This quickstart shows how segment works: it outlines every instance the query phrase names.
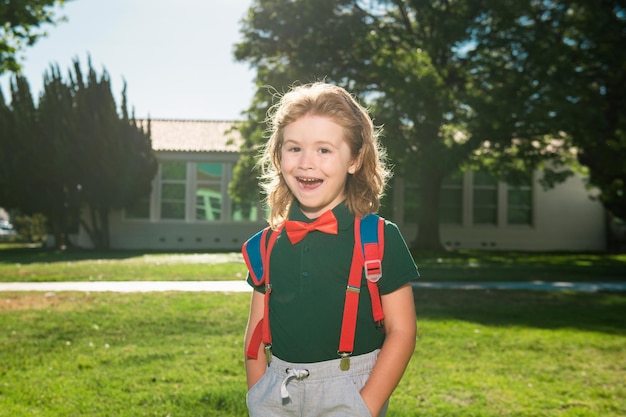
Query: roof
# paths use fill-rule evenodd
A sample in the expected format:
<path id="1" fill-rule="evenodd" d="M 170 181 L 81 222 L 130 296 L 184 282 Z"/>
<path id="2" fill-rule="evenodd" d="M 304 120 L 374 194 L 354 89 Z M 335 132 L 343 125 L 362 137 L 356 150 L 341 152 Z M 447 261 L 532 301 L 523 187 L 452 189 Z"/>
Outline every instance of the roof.
<path id="1" fill-rule="evenodd" d="M 238 123 L 234 121 L 183 120 L 182 120 L 150 119 L 152 146 L 153 150 L 158 151 L 199 152 L 239 152 L 242 139 L 238 130 L 230 130 Z M 137 120 L 141 126 L 147 127 L 147 120 Z"/>

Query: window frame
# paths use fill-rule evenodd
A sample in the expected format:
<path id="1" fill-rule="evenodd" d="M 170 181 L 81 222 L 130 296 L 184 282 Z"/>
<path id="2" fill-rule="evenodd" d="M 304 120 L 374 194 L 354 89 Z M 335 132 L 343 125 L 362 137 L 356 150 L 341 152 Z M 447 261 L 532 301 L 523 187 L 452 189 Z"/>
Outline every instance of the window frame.
<path id="1" fill-rule="evenodd" d="M 203 155 L 182 155 L 175 153 L 167 153 L 158 157 L 158 167 L 157 172 L 152 182 L 152 190 L 149 199 L 149 216 L 141 218 L 128 217 L 126 208 L 122 210 L 122 221 L 129 222 L 176 223 L 214 224 L 234 223 L 238 224 L 247 223 L 261 223 L 264 210 L 261 201 L 251 202 L 251 219 L 245 219 L 236 213 L 237 205 L 228 194 L 228 187 L 233 177 L 233 169 L 238 159 L 229 154 L 207 156 Z M 196 214 L 197 204 L 196 200 L 199 187 L 204 184 L 211 185 L 220 189 L 221 211 L 220 219 L 210 220 L 198 219 Z M 163 218 L 162 214 L 163 192 L 163 185 L 168 183 L 173 184 L 185 184 L 184 218 Z M 196 176 L 198 165 L 207 163 L 220 165 L 222 174 L 220 180 L 198 180 Z M 168 163 L 182 163 L 185 167 L 185 180 L 163 179 L 163 165 Z"/>

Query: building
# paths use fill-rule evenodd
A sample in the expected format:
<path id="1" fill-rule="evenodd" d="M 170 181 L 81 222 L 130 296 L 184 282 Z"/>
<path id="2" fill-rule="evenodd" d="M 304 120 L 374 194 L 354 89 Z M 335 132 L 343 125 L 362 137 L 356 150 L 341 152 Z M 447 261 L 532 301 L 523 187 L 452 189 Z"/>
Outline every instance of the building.
<path id="1" fill-rule="evenodd" d="M 535 172 L 526 185 L 514 187 L 478 172 L 468 171 L 446 181 L 441 192 L 440 211 L 441 220 L 440 231 L 442 242 L 447 248 L 456 249 L 518 250 L 525 251 L 604 251 L 606 247 L 606 216 L 604 208 L 599 202 L 592 200 L 581 176 L 575 176 L 551 189 L 545 190 L 540 183 L 540 172 Z M 397 179 L 394 188 L 394 218 L 405 237 L 412 238 L 416 236 L 417 226 L 413 220 L 415 216 L 413 211 L 415 194 L 411 185 Z"/>
<path id="2" fill-rule="evenodd" d="M 184 250 L 240 250 L 242 242 L 265 225 L 259 201 L 246 205 L 236 204 L 230 198 L 227 191 L 232 175 L 233 168 L 237 161 L 241 138 L 237 130 L 231 130 L 234 122 L 218 121 L 169 120 L 151 120 L 150 124 L 153 148 L 159 162 L 158 172 L 152 183 L 152 192 L 150 196 L 132 207 L 112 213 L 110 217 L 110 246 L 117 249 Z M 77 244 L 83 247 L 93 246 L 85 231 L 81 229 Z"/>
<path id="3" fill-rule="evenodd" d="M 229 198 L 227 190 L 238 155 L 241 138 L 238 132 L 232 129 L 234 121 L 151 120 L 152 143 L 160 166 L 152 183 L 152 195 L 134 206 L 112 214 L 110 220 L 110 240 L 112 248 L 163 250 L 238 250 L 247 238 L 266 225 L 262 205 L 257 201 L 238 205 Z M 523 186 L 512 187 L 478 172 L 464 172 L 444 182 L 441 198 L 441 234 L 443 243 L 451 249 L 476 249 L 542 251 L 558 250 L 581 251 L 601 251 L 606 249 L 606 214 L 600 203 L 591 200 L 581 177 L 574 177 L 550 190 L 543 190 L 537 173 Z M 420 204 L 416 200 L 415 184 L 396 177 L 393 184 L 393 219 L 409 242 L 416 236 L 415 211 Z M 77 244 L 86 247 L 92 245 L 85 232 L 81 230 Z"/>

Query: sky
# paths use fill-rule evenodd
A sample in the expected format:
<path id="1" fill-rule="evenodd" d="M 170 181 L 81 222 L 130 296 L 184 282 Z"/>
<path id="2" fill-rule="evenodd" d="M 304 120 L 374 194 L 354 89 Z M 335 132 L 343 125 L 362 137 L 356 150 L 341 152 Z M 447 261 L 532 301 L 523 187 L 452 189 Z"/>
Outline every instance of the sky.
<path id="1" fill-rule="evenodd" d="M 59 11 L 59 15 L 67 17 L 67 21 L 45 26 L 48 35 L 24 51 L 21 62 L 23 75 L 27 78 L 34 96 L 38 97 L 41 91 L 44 73 L 54 64 L 58 65 L 63 75 L 67 74 L 74 60 L 78 59 L 86 71 L 88 57 L 99 75 L 105 68 L 111 78 L 113 94 L 119 107 L 124 80 L 127 85 L 127 102 L 137 118 L 212 120 L 242 120 L 241 112 L 249 106 L 254 93 L 254 72 L 247 63 L 237 63 L 233 57 L 234 44 L 242 40 L 239 32 L 240 24 L 253 0 L 69 0 Z M 0 84 L 6 101 L 10 102 L 9 75 L 3 74 L 0 78 Z"/>

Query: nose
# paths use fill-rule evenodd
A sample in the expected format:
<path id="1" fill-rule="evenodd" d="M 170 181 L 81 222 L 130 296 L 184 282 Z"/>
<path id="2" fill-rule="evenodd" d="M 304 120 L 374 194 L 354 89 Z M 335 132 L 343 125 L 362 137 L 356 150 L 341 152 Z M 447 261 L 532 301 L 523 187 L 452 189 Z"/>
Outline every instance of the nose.
<path id="1" fill-rule="evenodd" d="M 314 166 L 314 153 L 313 153 L 309 151 L 304 151 L 304 150 L 300 153 L 300 157 L 298 163 L 298 167 L 301 169 L 307 169 L 305 170 L 312 169 Z"/>

